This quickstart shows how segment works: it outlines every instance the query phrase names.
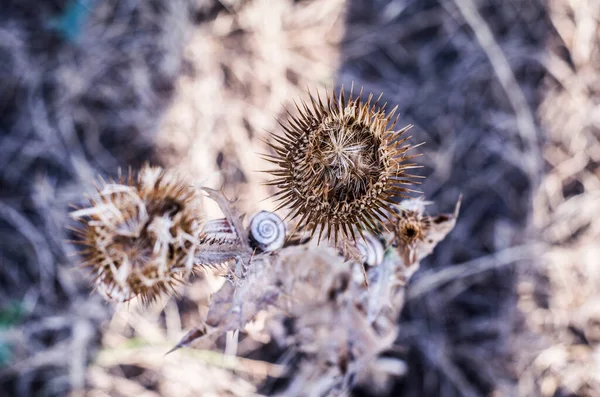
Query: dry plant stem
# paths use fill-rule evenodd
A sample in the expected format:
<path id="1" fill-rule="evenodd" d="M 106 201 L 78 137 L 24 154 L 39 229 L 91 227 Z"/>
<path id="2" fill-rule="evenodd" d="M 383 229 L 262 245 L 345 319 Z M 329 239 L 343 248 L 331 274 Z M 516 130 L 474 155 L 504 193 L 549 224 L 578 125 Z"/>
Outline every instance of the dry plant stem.
<path id="1" fill-rule="evenodd" d="M 239 329 L 231 331 L 227 331 L 226 338 L 226 345 L 224 353 L 224 356 L 229 357 L 234 357 L 237 355 L 239 339 Z"/>
<path id="2" fill-rule="evenodd" d="M 450 266 L 426 276 L 415 282 L 408 293 L 408 298 L 413 299 L 417 298 L 431 291 L 445 283 L 464 279 L 502 266 L 506 266 L 521 260 L 530 260 L 534 258 L 542 252 L 546 245 L 539 243 L 533 243 L 509 248 L 494 254 L 472 260 L 461 264 Z"/>
<path id="3" fill-rule="evenodd" d="M 236 356 L 231 356 L 227 357 L 222 353 L 210 350 L 192 349 L 187 350 L 183 353 L 197 358 L 213 365 L 237 371 L 245 372 L 262 376 L 281 376 L 284 372 L 283 366 Z M 98 358 L 98 363 L 106 366 L 112 363 L 126 363 L 135 364 L 145 360 L 154 361 L 160 359 L 158 355 L 153 351 L 142 349 L 104 349 Z M 164 349 L 167 345 L 160 345 L 158 351 Z"/>
<path id="4" fill-rule="evenodd" d="M 534 188 L 539 185 L 541 165 L 541 156 L 537 134 L 537 129 L 534 117 L 524 94 L 502 49 L 495 39 L 491 29 L 478 11 L 472 0 L 453 0 L 467 23 L 472 29 L 482 49 L 486 54 L 498 79 L 504 90 L 514 110 L 520 135 L 524 146 L 524 154 L 519 160 L 525 162 L 525 170 Z"/>

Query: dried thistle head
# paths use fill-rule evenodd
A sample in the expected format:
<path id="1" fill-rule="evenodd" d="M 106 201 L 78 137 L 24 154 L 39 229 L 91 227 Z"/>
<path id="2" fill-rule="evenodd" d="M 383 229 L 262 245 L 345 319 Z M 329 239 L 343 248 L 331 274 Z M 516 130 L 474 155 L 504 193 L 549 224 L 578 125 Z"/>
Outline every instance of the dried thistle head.
<path id="1" fill-rule="evenodd" d="M 286 207 L 290 209 L 290 218 L 297 218 L 299 226 L 306 224 L 312 235 L 320 229 L 318 240 L 324 234 L 335 242 L 342 236 L 355 239 L 355 227 L 375 232 L 389 214 L 387 207 L 409 192 L 415 176 L 407 174 L 407 170 L 417 166 L 409 161 L 416 156 L 406 154 L 413 147 L 405 142 L 410 138 L 402 136 L 411 126 L 397 130 L 393 129 L 397 120 L 394 116 L 396 108 L 387 114 L 371 96 L 363 103 L 359 96 L 345 99 L 341 90 L 336 100 L 336 94 L 328 95 L 324 102 L 319 95 L 310 97 L 310 105 L 304 103 L 297 116 L 290 116 L 288 122 L 281 124 L 285 132 L 283 136 L 273 135 L 270 145 L 276 154 L 265 157 L 279 168 L 268 172 L 277 177 L 268 184 L 276 186 L 280 190 L 274 195 L 280 202 L 280 208 Z"/>
<path id="2" fill-rule="evenodd" d="M 195 187 L 187 183 L 176 174 L 158 167 L 144 166 L 136 175 L 130 171 L 128 176 L 108 183 L 102 180 L 96 198 L 90 198 L 90 206 L 70 213 L 82 225 L 76 231 L 79 238 L 77 242 L 85 248 L 80 252 L 84 265 L 93 269 L 95 288 L 111 301 L 123 302 L 139 295 L 144 302 L 154 300 L 162 293 L 171 291 L 174 285 L 184 280 L 192 268 L 203 216 L 202 197 Z"/>
<path id="3" fill-rule="evenodd" d="M 440 214 L 433 216 L 425 214 L 425 206 L 430 203 L 421 197 L 412 199 L 405 200 L 393 208 L 397 215 L 396 219 L 386 225 L 392 233 L 391 239 L 397 247 L 398 252 L 403 260 L 405 267 L 410 267 L 416 264 L 426 256 L 430 254 L 438 243 L 445 238 L 448 233 L 454 228 L 460 207 L 461 199 L 460 197 L 457 203 L 453 214 Z"/>
<path id="4" fill-rule="evenodd" d="M 394 232 L 398 244 L 410 247 L 420 241 L 424 241 L 431 226 L 430 216 L 424 215 L 424 207 L 426 203 L 422 200 L 418 199 L 413 200 L 407 200 L 396 207 L 398 209 L 399 215 L 390 229 Z"/>

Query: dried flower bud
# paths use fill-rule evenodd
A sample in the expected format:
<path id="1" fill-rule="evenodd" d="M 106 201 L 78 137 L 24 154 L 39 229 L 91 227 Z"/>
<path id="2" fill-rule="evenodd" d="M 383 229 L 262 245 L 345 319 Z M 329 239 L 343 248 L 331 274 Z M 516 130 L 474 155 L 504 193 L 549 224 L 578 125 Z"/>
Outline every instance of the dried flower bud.
<path id="1" fill-rule="evenodd" d="M 422 197 L 403 201 L 398 205 L 391 208 L 397 213 L 397 219 L 387 224 L 387 228 L 393 233 L 392 239 L 397 246 L 398 252 L 403 260 L 405 267 L 412 267 L 423 258 L 431 253 L 437 244 L 454 228 L 460 207 L 461 198 L 459 198 L 453 214 L 440 214 L 436 216 L 429 216 L 424 213 L 425 206 L 432 202 L 425 201 Z"/>
<path id="2" fill-rule="evenodd" d="M 402 210 L 400 216 L 396 222 L 394 232 L 399 244 L 407 246 L 413 246 L 418 242 L 424 240 L 430 227 L 430 218 L 422 213 L 409 210 Z"/>
<path id="3" fill-rule="evenodd" d="M 298 108 L 299 116 L 291 116 L 286 124 L 281 124 L 285 131 L 284 136 L 272 136 L 273 143 L 268 143 L 276 153 L 265 157 L 280 168 L 268 172 L 277 177 L 269 183 L 280 189 L 274 196 L 281 201 L 279 208 L 286 207 L 290 209 L 290 218 L 299 218 L 299 224 L 306 224 L 312 235 L 319 229 L 319 241 L 323 233 L 336 243 L 342 235 L 356 240 L 355 228 L 376 231 L 388 214 L 386 208 L 411 190 L 409 186 L 415 184 L 405 170 L 417 167 L 408 161 L 416 156 L 406 154 L 413 146 L 405 143 L 409 137 L 401 137 L 410 125 L 398 131 L 392 130 L 398 118 L 392 120 L 396 108 L 386 115 L 377 102 L 372 103 L 372 94 L 364 104 L 359 97 L 353 98 L 351 93 L 347 101 L 341 91 L 337 100 L 334 94 L 327 97 L 324 104 L 319 96 L 310 98 L 311 106 L 303 102 L 303 111 Z"/>
<path id="4" fill-rule="evenodd" d="M 136 175 L 130 172 L 127 178 L 121 177 L 118 181 L 107 183 L 102 181 L 98 189 L 98 197 L 90 199 L 90 206 L 70 213 L 81 223 L 81 228 L 76 230 L 79 237 L 78 243 L 85 247 L 81 253 L 84 265 L 93 269 L 96 289 L 112 301 L 123 302 L 139 295 L 144 302 L 156 299 L 162 292 L 169 292 L 176 283 L 183 281 L 192 269 L 203 217 L 202 198 L 197 189 L 172 172 L 156 167 L 144 166 Z"/>

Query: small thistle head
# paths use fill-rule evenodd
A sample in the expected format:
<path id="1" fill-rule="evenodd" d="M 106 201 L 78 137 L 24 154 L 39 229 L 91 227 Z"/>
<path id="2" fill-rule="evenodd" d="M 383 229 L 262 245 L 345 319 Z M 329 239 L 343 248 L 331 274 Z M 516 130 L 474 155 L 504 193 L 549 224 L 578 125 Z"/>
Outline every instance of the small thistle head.
<path id="1" fill-rule="evenodd" d="M 345 99 L 342 90 L 338 96 L 334 93 L 323 101 L 319 95 L 310 97 L 311 106 L 304 103 L 297 116 L 290 116 L 288 123 L 281 123 L 285 132 L 284 136 L 273 136 L 270 145 L 276 154 L 265 157 L 279 168 L 269 172 L 276 177 L 270 184 L 280 189 L 275 195 L 281 202 L 279 208 L 286 207 L 290 209 L 290 217 L 299 219 L 299 224 L 306 224 L 313 234 L 319 229 L 319 241 L 323 233 L 335 242 L 342 236 L 356 239 L 354 229 L 376 231 L 388 214 L 387 207 L 411 191 L 410 186 L 416 184 L 406 170 L 417 167 L 409 161 L 416 156 L 406 154 L 413 147 L 405 142 L 409 137 L 402 136 L 411 126 L 397 130 L 393 129 L 397 119 L 393 117 L 396 108 L 387 114 L 370 95 L 365 103 L 358 96 Z"/>
<path id="2" fill-rule="evenodd" d="M 422 198 L 416 198 L 403 201 L 398 205 L 393 208 L 398 215 L 389 228 L 394 234 L 398 245 L 408 247 L 414 246 L 418 242 L 423 241 L 427 236 L 427 234 L 431 227 L 431 221 L 430 217 L 424 214 L 425 206 L 430 203 Z"/>
<path id="3" fill-rule="evenodd" d="M 191 270 L 203 217 L 202 199 L 197 189 L 172 172 L 156 167 L 144 166 L 136 175 L 130 171 L 128 176 L 109 183 L 102 180 L 96 198 L 91 198 L 89 207 L 76 210 L 70 214 L 82 224 L 76 231 L 79 238 L 78 242 L 85 248 L 80 252 L 84 266 L 92 268 L 96 289 L 111 301 L 122 302 L 139 295 L 144 303 L 156 299 L 159 295 L 172 289 L 174 285 L 184 280 Z"/>
<path id="4" fill-rule="evenodd" d="M 405 210 L 396 222 L 395 233 L 398 242 L 406 246 L 414 245 L 416 242 L 424 240 L 430 227 L 430 218 L 414 212 L 406 211 Z"/>

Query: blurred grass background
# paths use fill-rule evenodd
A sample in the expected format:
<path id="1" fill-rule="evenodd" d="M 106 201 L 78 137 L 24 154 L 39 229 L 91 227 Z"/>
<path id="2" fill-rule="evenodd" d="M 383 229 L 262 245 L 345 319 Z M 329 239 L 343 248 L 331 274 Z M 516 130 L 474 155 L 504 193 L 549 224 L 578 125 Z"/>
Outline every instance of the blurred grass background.
<path id="1" fill-rule="evenodd" d="M 74 270 L 66 225 L 69 204 L 79 202 L 82 191 L 91 191 L 95 175 L 115 175 L 117 167 L 137 166 L 146 161 L 173 167 L 211 187 L 222 188 L 246 211 L 272 208 L 260 169 L 266 168 L 257 154 L 266 150 L 260 139 L 277 130 L 277 119 L 309 90 L 355 85 L 378 95 L 401 111 L 401 125 L 413 123 L 413 143 L 421 142 L 425 197 L 436 202 L 431 211 L 450 211 L 461 192 L 464 204 L 456 228 L 421 268 L 409 286 L 395 351 L 407 361 L 408 373 L 395 382 L 394 396 L 600 396 L 600 385 L 600 254 L 598 245 L 600 204 L 600 3 L 595 0 L 174 0 L 170 1 L 100 0 L 7 0 L 0 8 L 0 396 L 141 396 L 248 395 L 273 392 L 276 387 L 261 387 L 269 370 L 252 361 L 227 367 L 208 353 L 186 352 L 162 356 L 198 319 L 198 304 L 206 298 L 194 284 L 182 290 L 181 300 L 166 300 L 150 308 L 120 307 L 115 310 L 90 293 L 84 273 Z M 358 396 L 373 393 L 367 387 L 354 391 Z M 262 359 L 277 360 L 264 350 Z"/>

